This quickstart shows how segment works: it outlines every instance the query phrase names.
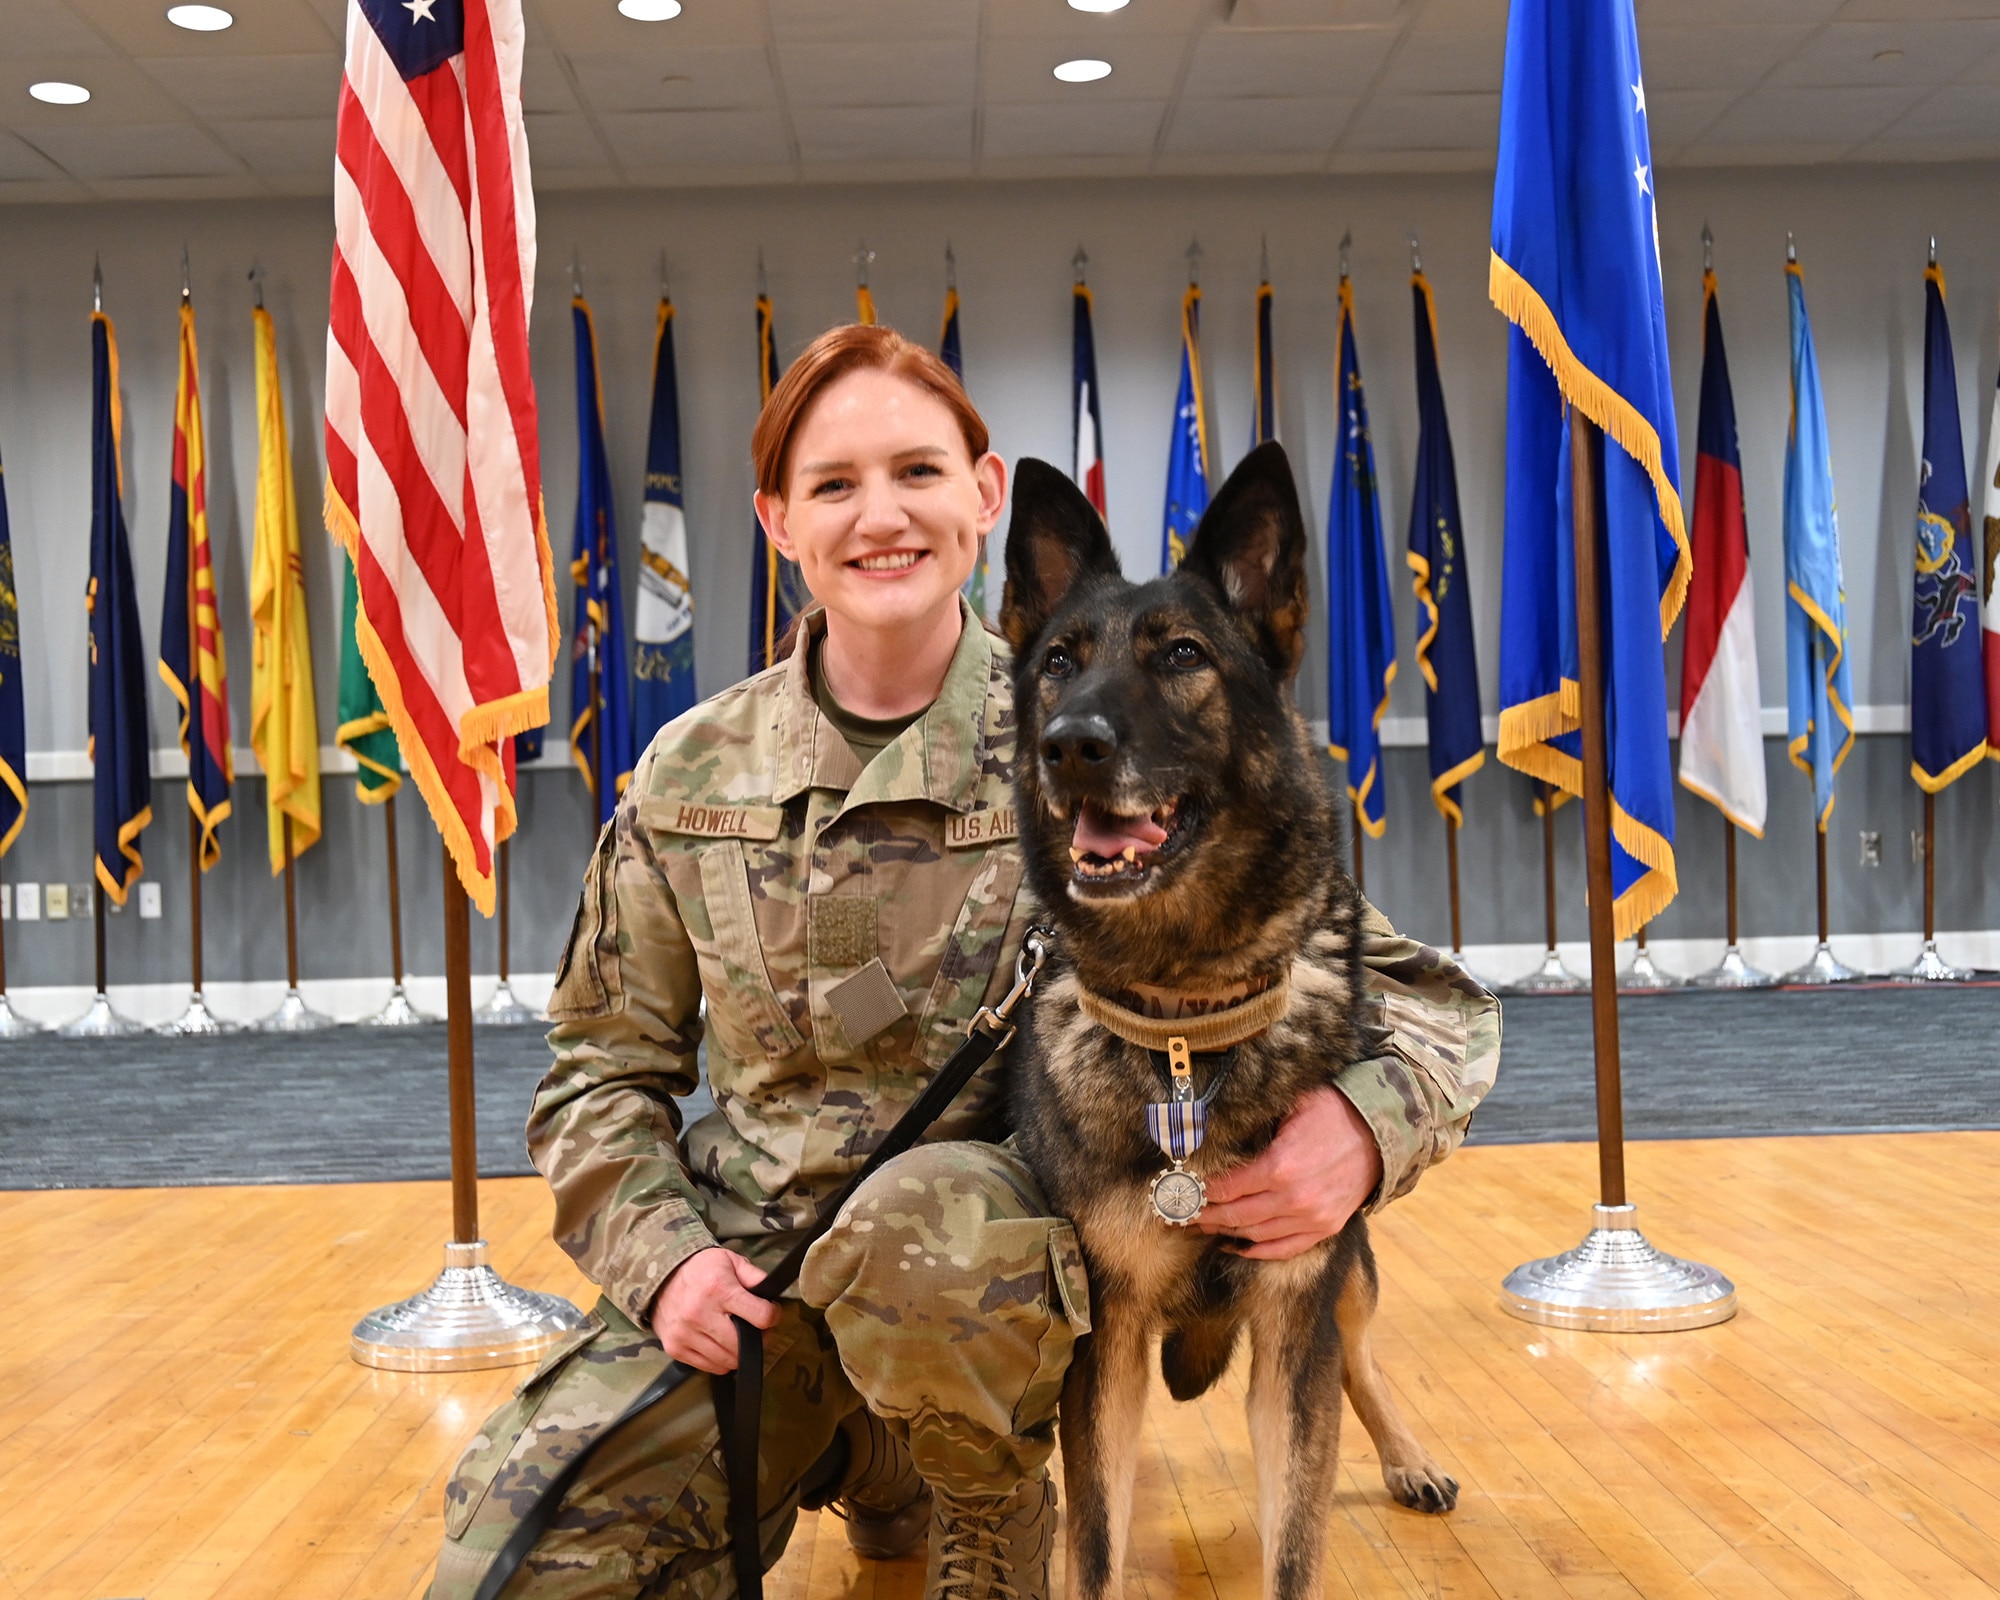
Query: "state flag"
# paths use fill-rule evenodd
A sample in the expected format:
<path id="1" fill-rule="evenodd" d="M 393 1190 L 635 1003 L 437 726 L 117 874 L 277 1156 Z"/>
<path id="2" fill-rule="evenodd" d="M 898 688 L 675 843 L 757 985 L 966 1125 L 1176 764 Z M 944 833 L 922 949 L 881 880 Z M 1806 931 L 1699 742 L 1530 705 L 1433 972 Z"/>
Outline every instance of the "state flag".
<path id="1" fill-rule="evenodd" d="M 1072 381 L 1073 479 L 1102 520 L 1107 516 L 1099 385 L 1094 345 L 1092 292 L 1080 277 L 1073 287 L 1073 377 Z"/>
<path id="2" fill-rule="evenodd" d="M 1205 406 L 1199 347 L 1200 288 L 1191 282 L 1184 293 L 1181 311 L 1181 358 L 1170 446 L 1163 526 L 1162 571 L 1170 571 L 1180 563 L 1209 500 L 1209 476 Z"/>
<path id="3" fill-rule="evenodd" d="M 573 757 L 590 788 L 599 825 L 609 820 L 631 775 L 634 760 L 621 584 L 594 323 L 588 303 L 579 296 L 572 301 L 575 359 L 579 473 L 571 573 L 574 586 L 570 741 Z"/>
<path id="4" fill-rule="evenodd" d="M 22 830 L 30 799 L 25 785 L 26 743 L 19 608 L 14 573 L 5 487 L 4 467 L 0 467 L 0 856 L 4 856 Z"/>
<path id="5" fill-rule="evenodd" d="M 647 459 L 642 504 L 640 564 L 634 619 L 635 639 L 633 717 L 635 750 L 643 749 L 658 729 L 696 704 L 694 620 L 682 476 L 678 390 L 674 343 L 675 308 L 670 298 L 663 295 L 657 313 Z"/>
<path id="6" fill-rule="evenodd" d="M 750 616 L 749 670 L 753 675 L 774 664 L 778 642 L 785 636 L 795 618 L 810 602 L 811 596 L 798 565 L 780 554 L 753 516 L 754 537 Z M 755 303 L 760 405 L 767 403 L 780 378 L 771 298 L 760 289 Z"/>
<path id="7" fill-rule="evenodd" d="M 343 576 L 341 643 L 335 743 L 354 757 L 357 765 L 357 798 L 364 804 L 379 804 L 393 797 L 401 787 L 403 770 L 397 739 L 391 720 L 370 678 L 358 638 L 359 586 L 352 562 L 343 552 L 340 562 Z"/>

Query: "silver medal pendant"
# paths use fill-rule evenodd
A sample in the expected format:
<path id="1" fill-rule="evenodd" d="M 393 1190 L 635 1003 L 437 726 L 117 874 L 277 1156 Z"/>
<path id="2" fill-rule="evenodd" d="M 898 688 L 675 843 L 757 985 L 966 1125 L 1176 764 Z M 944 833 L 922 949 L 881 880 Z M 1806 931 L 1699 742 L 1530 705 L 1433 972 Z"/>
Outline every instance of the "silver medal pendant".
<path id="1" fill-rule="evenodd" d="M 1177 1163 L 1156 1177 L 1150 1188 L 1150 1199 L 1156 1213 L 1167 1225 L 1179 1227 L 1188 1226 L 1202 1212 L 1206 1204 L 1206 1191 L 1202 1180 Z"/>

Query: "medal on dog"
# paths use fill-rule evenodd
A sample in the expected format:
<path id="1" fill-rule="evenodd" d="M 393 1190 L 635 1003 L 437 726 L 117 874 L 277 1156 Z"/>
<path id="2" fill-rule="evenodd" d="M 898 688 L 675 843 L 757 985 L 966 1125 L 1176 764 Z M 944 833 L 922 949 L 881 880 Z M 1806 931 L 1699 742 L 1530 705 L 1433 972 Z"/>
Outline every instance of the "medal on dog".
<path id="1" fill-rule="evenodd" d="M 1147 1105 L 1148 1132 L 1172 1164 L 1154 1179 L 1149 1194 L 1157 1215 L 1170 1226 L 1187 1226 L 1206 1206 L 1206 1187 L 1198 1176 L 1186 1170 L 1185 1161 L 1199 1149 L 1205 1137 L 1207 1103 L 1194 1097 L 1190 1053 L 1186 1039 L 1176 1036 L 1168 1040 L 1169 1100 Z"/>

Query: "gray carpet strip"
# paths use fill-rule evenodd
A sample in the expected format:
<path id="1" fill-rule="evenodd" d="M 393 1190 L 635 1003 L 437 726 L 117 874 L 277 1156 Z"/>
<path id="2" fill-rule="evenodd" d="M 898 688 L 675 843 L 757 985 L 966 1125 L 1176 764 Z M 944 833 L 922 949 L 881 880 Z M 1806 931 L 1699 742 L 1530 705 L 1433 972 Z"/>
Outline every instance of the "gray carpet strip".
<path id="1" fill-rule="evenodd" d="M 67 1041 L 49 1037 L 0 1046 L 0 1188 L 116 1187 L 433 1179 L 449 1175 L 445 1031 L 437 1026 L 394 1032 L 349 1028 L 290 1038 L 240 1034 L 205 1040 Z M 1918 990 L 1881 987 L 1740 994 L 1676 993 L 1627 999 L 1620 1009 L 1628 1135 L 1636 1139 L 2000 1127 L 2000 987 L 1971 986 Z M 1596 1132 L 1589 1002 L 1581 997 L 1508 1000 L 1500 1083 L 1473 1119 L 1472 1143 L 1514 1143 L 1593 1138 Z M 532 1093 L 550 1058 L 540 1028 L 482 1029 L 475 1034 L 481 1171 L 490 1177 L 530 1173 L 522 1130 Z M 691 1118 L 710 1109 L 705 1093 L 689 1104 Z"/>

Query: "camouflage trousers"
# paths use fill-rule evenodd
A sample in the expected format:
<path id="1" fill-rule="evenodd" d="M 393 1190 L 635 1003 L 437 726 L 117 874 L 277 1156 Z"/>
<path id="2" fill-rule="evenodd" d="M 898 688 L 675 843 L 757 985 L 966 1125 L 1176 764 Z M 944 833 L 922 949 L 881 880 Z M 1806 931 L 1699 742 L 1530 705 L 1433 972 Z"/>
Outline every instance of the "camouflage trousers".
<path id="1" fill-rule="evenodd" d="M 1006 1146 L 961 1142 L 920 1146 L 888 1164 L 860 1191 L 808 1257 L 798 1290 L 765 1338 L 766 1374 L 760 1445 L 760 1522 L 767 1568 L 779 1557 L 796 1519 L 800 1482 L 833 1442 L 841 1419 L 865 1404 L 907 1445 L 919 1471 L 933 1487 L 956 1495 L 1001 1493 L 1043 1472 L 1052 1449 L 1058 1397 L 1076 1336 L 1089 1330 L 1087 1287 L 1072 1225 L 1052 1216 L 1026 1165 Z M 735 1593 L 727 1536 L 727 1490 L 709 1384 L 697 1375 L 602 1448 L 507 1591 L 510 1600 L 625 1600 L 638 1596 L 712 1600 Z M 540 1488 L 668 1363 L 659 1342 L 602 1299 L 589 1326 L 555 1352 L 469 1444 L 446 1489 L 446 1532 L 430 1600 L 466 1598 Z M 771 1239 L 743 1252 L 768 1268 L 786 1242 Z"/>

